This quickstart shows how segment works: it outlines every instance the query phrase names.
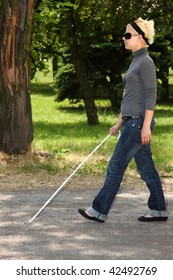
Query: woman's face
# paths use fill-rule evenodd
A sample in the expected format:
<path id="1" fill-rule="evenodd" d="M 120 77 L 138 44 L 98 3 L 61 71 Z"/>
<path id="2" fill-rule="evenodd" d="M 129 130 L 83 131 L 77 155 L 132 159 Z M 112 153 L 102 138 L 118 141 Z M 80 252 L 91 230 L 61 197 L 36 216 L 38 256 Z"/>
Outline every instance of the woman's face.
<path id="1" fill-rule="evenodd" d="M 123 39 L 125 47 L 127 50 L 131 50 L 133 52 L 141 48 L 142 47 L 141 44 L 141 35 L 137 33 L 135 29 L 130 25 L 127 25 L 126 31 L 125 34 L 122 39 Z"/>

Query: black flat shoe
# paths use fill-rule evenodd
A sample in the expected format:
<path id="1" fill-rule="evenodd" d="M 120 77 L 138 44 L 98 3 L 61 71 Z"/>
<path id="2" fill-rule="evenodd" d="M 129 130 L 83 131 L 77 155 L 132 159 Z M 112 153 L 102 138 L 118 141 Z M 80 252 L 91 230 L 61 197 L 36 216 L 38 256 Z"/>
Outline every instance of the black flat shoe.
<path id="1" fill-rule="evenodd" d="M 161 221 L 167 221 L 168 217 L 148 217 L 142 216 L 137 219 L 142 222 L 146 222 Z"/>
<path id="2" fill-rule="evenodd" d="M 85 209 L 78 209 L 78 212 L 85 218 L 89 220 L 96 221 L 102 223 L 106 222 L 95 217 L 92 217 L 86 214 Z"/>

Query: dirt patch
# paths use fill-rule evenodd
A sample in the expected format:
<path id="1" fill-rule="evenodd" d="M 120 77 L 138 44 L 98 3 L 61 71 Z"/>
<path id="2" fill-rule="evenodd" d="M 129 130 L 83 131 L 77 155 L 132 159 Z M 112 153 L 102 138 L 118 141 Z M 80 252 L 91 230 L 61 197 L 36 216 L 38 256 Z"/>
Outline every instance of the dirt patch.
<path id="1" fill-rule="evenodd" d="M 14 173 L 6 174 L 0 174 L 0 191 L 17 190 L 28 190 L 49 188 L 57 188 L 67 179 L 70 174 L 61 174 L 51 175 L 44 171 L 36 174 L 12 174 Z M 105 174 L 101 175 L 85 175 L 87 176 L 75 174 L 67 183 L 64 187 L 66 189 L 76 190 L 79 189 L 88 189 L 92 188 L 99 189 L 103 183 L 105 178 Z M 127 188 L 130 190 L 134 190 L 139 189 L 145 190 L 147 185 L 142 181 L 137 173 L 133 172 L 134 173 L 129 173 L 124 176 L 121 188 Z M 162 182 L 163 184 L 163 188 L 165 192 L 173 192 L 173 177 L 161 177 Z"/>

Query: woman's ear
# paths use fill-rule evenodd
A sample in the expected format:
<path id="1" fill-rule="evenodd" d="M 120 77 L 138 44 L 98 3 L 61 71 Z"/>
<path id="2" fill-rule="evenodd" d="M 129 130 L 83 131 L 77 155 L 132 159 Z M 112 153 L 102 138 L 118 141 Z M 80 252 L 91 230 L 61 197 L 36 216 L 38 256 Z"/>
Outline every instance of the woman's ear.
<path id="1" fill-rule="evenodd" d="M 146 44 L 144 40 L 143 39 L 142 35 L 140 34 L 139 33 L 138 40 L 140 42 L 141 46 L 145 47 Z"/>
<path id="2" fill-rule="evenodd" d="M 138 39 L 139 40 L 142 42 L 143 37 L 141 36 L 143 35 L 139 34 Z"/>

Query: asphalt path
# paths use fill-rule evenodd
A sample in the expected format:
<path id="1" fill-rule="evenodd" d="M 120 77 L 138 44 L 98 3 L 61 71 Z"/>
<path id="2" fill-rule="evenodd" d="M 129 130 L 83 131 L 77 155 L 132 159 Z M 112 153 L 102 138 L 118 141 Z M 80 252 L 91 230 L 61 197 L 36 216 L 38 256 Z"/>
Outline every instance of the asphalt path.
<path id="1" fill-rule="evenodd" d="M 147 199 L 149 194 L 144 190 L 130 190 L 123 188 L 119 193 L 109 215 L 109 219 L 104 224 L 86 220 L 79 215 L 77 209 L 89 206 L 96 192 L 95 189 L 72 190 L 68 189 L 60 192 L 32 223 L 29 223 L 30 220 L 49 198 L 56 189 L 44 188 L 45 189 L 32 190 L 0 191 L 0 259 L 3 260 L 98 260 L 165 260 L 173 260 L 173 192 L 166 193 L 166 198 L 168 203 L 169 217 L 168 222 L 156 222 L 144 223 L 138 222 L 137 218 L 146 212 Z"/>

